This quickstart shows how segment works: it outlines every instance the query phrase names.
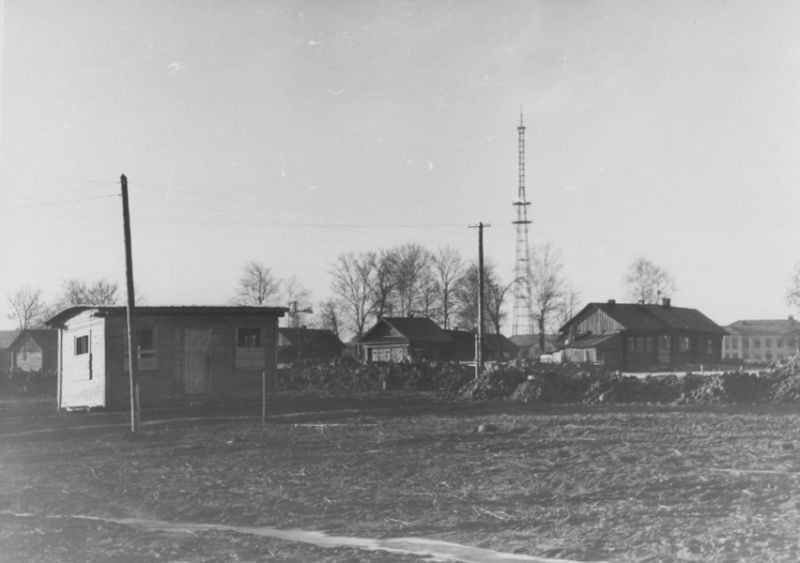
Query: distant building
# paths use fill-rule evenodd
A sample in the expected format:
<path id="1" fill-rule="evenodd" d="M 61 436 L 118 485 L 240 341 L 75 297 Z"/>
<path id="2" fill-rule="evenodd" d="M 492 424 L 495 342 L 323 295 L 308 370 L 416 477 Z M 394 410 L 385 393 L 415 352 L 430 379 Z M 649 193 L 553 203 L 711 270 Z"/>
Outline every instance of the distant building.
<path id="1" fill-rule="evenodd" d="M 430 319 L 421 317 L 383 317 L 357 341 L 363 351 L 365 361 L 369 363 L 377 362 L 428 361 L 440 361 L 451 360 L 456 352 L 455 342 L 450 335 Z"/>
<path id="2" fill-rule="evenodd" d="M 559 334 L 545 334 L 545 345 L 544 350 L 540 350 L 540 336 L 536 334 L 526 334 L 522 335 L 514 335 L 509 338 L 517 346 L 519 358 L 537 362 L 542 354 L 549 354 L 557 350 Z"/>
<path id="3" fill-rule="evenodd" d="M 287 363 L 298 360 L 321 360 L 341 357 L 343 350 L 345 346 L 337 336 L 330 331 L 321 329 L 295 328 L 286 328 L 280 327 L 278 331 L 278 363 Z"/>
<path id="4" fill-rule="evenodd" d="M 664 299 L 662 304 L 635 304 L 617 303 L 613 300 L 603 303 L 590 303 L 560 329 L 561 339 L 560 343 L 566 360 L 571 361 L 603 363 L 608 368 L 629 371 L 646 371 L 662 369 L 670 369 L 703 364 L 718 364 L 721 360 L 722 338 L 727 332 L 696 309 L 671 306 L 670 299 Z"/>
<path id="5" fill-rule="evenodd" d="M 745 363 L 765 363 L 782 360 L 797 353 L 800 348 L 800 322 L 791 316 L 786 319 L 756 320 L 739 320 L 726 327 L 728 335 L 723 338 L 723 359 L 731 361 L 739 361 Z"/>
<path id="6" fill-rule="evenodd" d="M 0 373 L 5 373 L 11 368 L 11 359 L 12 355 L 10 347 L 20 332 L 12 329 L 12 331 L 0 331 Z"/>
<path id="7" fill-rule="evenodd" d="M 28 329 L 19 333 L 10 346 L 11 364 L 12 371 L 24 371 L 33 372 L 50 371 L 55 372 L 58 364 L 58 331 L 49 329 Z"/>
<path id="8" fill-rule="evenodd" d="M 142 406 L 222 397 L 261 396 L 262 372 L 274 378 L 276 367 L 278 319 L 289 309 L 281 307 L 214 306 L 164 307 L 136 307 L 136 341 L 137 371 Z M 59 330 L 58 408 L 125 407 L 130 396 L 127 355 L 126 307 L 113 306 L 75 306 L 62 311 L 46 322 Z"/>
<path id="9" fill-rule="evenodd" d="M 487 333 L 483 335 L 482 358 L 485 361 L 503 361 L 512 360 L 517 358 L 518 348 L 512 340 L 501 334 Z M 447 334 L 454 340 L 457 353 L 451 359 L 459 361 L 474 361 L 476 342 L 476 335 L 473 331 L 453 330 L 446 330 Z"/>

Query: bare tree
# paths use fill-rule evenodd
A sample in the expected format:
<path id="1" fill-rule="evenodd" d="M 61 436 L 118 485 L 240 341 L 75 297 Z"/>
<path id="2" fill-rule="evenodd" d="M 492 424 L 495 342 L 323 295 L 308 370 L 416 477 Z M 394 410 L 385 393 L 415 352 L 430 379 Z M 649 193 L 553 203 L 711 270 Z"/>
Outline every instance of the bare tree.
<path id="1" fill-rule="evenodd" d="M 340 306 L 335 300 L 329 299 L 318 304 L 318 316 L 320 328 L 330 331 L 338 337 L 340 336 Z"/>
<path id="2" fill-rule="evenodd" d="M 794 265 L 786 295 L 787 303 L 797 311 L 800 312 L 800 261 L 797 261 Z"/>
<path id="3" fill-rule="evenodd" d="M 565 286 L 562 299 L 558 307 L 557 320 L 559 327 L 564 325 L 577 314 L 580 303 L 580 291 L 575 288 L 569 281 Z"/>
<path id="4" fill-rule="evenodd" d="M 436 285 L 437 295 L 440 306 L 440 316 L 444 330 L 450 329 L 450 319 L 455 302 L 454 297 L 459 283 L 463 282 L 464 268 L 464 261 L 460 251 L 452 247 L 448 246 L 439 248 L 432 258 L 432 265 L 436 278 Z"/>
<path id="5" fill-rule="evenodd" d="M 283 281 L 283 291 L 285 302 L 290 306 L 289 317 L 289 326 L 295 327 L 303 325 L 303 320 L 312 308 L 311 301 L 311 293 L 295 276 L 291 276 Z"/>
<path id="6" fill-rule="evenodd" d="M 20 331 L 35 327 L 43 324 L 43 316 L 47 310 L 47 308 L 42 298 L 42 293 L 39 288 L 35 288 L 25 285 L 20 288 L 12 295 L 7 296 L 8 303 L 11 306 L 12 312 L 6 316 L 12 320 L 16 320 L 18 329 Z"/>
<path id="7" fill-rule="evenodd" d="M 273 302 L 278 298 L 281 286 L 281 282 L 272 272 L 269 267 L 255 261 L 250 261 L 244 267 L 239 282 L 236 295 L 233 299 L 234 304 L 246 306 L 261 306 Z"/>
<path id="8" fill-rule="evenodd" d="M 379 252 L 371 252 L 367 255 L 372 265 L 373 274 L 370 276 L 371 308 L 372 312 L 378 320 L 384 317 L 391 305 L 391 299 L 395 288 L 396 282 L 394 273 L 396 264 L 394 251 L 384 251 Z"/>
<path id="9" fill-rule="evenodd" d="M 372 285 L 374 272 L 374 259 L 369 253 L 355 254 L 351 253 L 342 255 L 332 264 L 330 272 L 332 279 L 331 289 L 336 299 L 340 301 L 350 327 L 357 337 L 363 335 L 366 324 L 371 312 Z"/>
<path id="10" fill-rule="evenodd" d="M 671 275 L 664 269 L 654 264 L 644 257 L 639 257 L 632 262 L 625 275 L 624 280 L 629 298 L 639 303 L 646 304 L 657 303 L 662 296 L 672 296 L 676 290 L 676 285 Z"/>
<path id="11" fill-rule="evenodd" d="M 118 283 L 109 281 L 105 279 L 100 279 L 90 283 L 74 278 L 69 278 L 64 281 L 62 285 L 62 292 L 60 297 L 57 301 L 57 307 L 61 308 L 76 305 L 115 305 L 119 298 L 118 294 L 119 288 Z"/>
<path id="12" fill-rule="evenodd" d="M 457 287 L 454 294 L 454 298 L 456 302 L 456 324 L 458 328 L 466 330 L 477 329 L 478 319 L 479 285 L 479 267 L 477 262 L 472 262 L 466 268 L 461 282 Z M 494 264 L 487 259 L 484 263 L 484 313 L 489 314 L 489 301 L 494 287 L 503 287 L 498 281 Z M 502 311 L 503 300 L 498 300 L 491 308 Z M 502 292 L 504 297 L 506 292 Z"/>
<path id="13" fill-rule="evenodd" d="M 566 287 L 566 281 L 562 274 L 563 264 L 562 264 L 559 250 L 547 243 L 534 249 L 532 255 L 531 270 L 532 280 L 531 284 L 534 316 L 538 328 L 540 351 L 544 354 L 547 331 L 552 329 L 552 324 L 559 307 L 563 299 Z"/>
<path id="14" fill-rule="evenodd" d="M 405 244 L 395 249 L 395 286 L 400 307 L 401 317 L 412 313 L 420 298 L 420 287 L 426 270 L 430 268 L 431 262 L 431 253 L 422 246 L 417 244 Z"/>

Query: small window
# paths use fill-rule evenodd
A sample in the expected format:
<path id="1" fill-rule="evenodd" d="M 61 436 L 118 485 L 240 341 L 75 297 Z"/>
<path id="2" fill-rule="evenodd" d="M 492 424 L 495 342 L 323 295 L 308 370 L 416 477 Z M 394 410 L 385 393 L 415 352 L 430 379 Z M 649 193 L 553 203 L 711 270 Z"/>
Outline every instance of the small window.
<path id="1" fill-rule="evenodd" d="M 89 336 L 87 335 L 75 337 L 75 355 L 83 355 L 89 353 Z"/>
<path id="2" fill-rule="evenodd" d="M 690 346 L 690 342 L 689 337 L 685 336 L 681 336 L 683 337 L 680 337 L 680 350 L 683 351 L 688 351 Z"/>
<path id="3" fill-rule="evenodd" d="M 139 369 L 145 371 L 158 369 L 157 335 L 155 327 L 142 327 L 136 329 L 136 343 L 138 355 L 138 360 L 137 365 Z"/>
<path id="4" fill-rule="evenodd" d="M 257 328 L 239 328 L 237 331 L 237 348 L 261 348 L 261 330 Z"/>
<path id="5" fill-rule="evenodd" d="M 713 354 L 713 342 L 711 339 L 707 339 L 706 344 L 706 351 L 708 356 L 714 355 Z"/>

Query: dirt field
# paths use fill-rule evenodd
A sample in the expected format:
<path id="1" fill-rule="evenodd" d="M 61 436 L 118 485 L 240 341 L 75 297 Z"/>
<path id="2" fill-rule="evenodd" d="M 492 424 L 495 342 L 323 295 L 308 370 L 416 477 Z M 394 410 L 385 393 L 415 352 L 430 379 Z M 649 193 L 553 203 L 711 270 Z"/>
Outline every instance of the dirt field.
<path id="1" fill-rule="evenodd" d="M 271 419 L 262 428 L 257 404 L 147 412 L 144 436 L 131 437 L 123 413 L 53 414 L 44 406 L 0 404 L 0 561 L 419 561 L 424 555 L 350 547 L 324 547 L 258 534 L 260 527 L 309 530 L 356 538 L 423 537 L 514 554 L 578 561 L 799 561 L 800 557 L 800 420 L 797 407 L 682 407 L 590 406 L 550 408 L 509 402 L 445 403 L 422 395 L 380 394 L 347 399 L 287 400 L 270 405 Z M 154 523 L 187 523 L 184 529 Z M 56 427 L 57 431 L 25 432 Z"/>

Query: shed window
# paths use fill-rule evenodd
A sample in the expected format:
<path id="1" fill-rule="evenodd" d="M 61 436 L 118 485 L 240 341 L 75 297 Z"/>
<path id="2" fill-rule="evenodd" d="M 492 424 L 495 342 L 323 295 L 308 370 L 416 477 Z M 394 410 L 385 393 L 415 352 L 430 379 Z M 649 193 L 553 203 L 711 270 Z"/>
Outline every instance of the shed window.
<path id="1" fill-rule="evenodd" d="M 89 335 L 84 335 L 75 337 L 75 343 L 74 345 L 75 355 L 83 355 L 89 353 Z"/>
<path id="2" fill-rule="evenodd" d="M 237 348 L 261 348 L 261 330 L 257 328 L 239 328 L 237 331 Z"/>

